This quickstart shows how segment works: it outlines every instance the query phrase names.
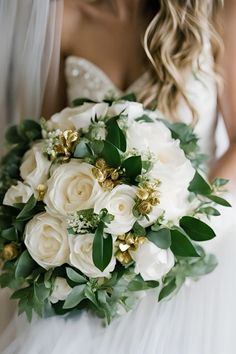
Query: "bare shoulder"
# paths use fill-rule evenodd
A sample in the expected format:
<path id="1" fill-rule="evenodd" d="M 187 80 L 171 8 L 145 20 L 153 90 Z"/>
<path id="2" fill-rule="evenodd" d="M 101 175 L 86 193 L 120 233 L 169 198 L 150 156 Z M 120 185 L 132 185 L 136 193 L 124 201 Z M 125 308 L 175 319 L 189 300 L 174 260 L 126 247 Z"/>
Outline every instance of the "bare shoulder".
<path id="1" fill-rule="evenodd" d="M 75 41 L 77 40 L 77 35 L 79 34 L 82 24 L 84 20 L 85 14 L 84 6 L 85 0 L 65 0 L 64 3 L 63 25 L 62 32 L 62 50 L 65 54 L 71 51 L 71 46 L 73 46 Z"/>

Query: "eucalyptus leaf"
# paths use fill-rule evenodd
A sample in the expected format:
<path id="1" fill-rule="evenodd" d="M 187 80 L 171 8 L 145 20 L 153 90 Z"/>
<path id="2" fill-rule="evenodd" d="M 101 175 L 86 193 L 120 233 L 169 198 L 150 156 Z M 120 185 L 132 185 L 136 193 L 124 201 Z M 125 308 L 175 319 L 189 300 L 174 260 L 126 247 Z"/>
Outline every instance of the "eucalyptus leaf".
<path id="1" fill-rule="evenodd" d="M 172 279 L 168 284 L 164 286 L 160 292 L 158 299 L 158 301 L 160 301 L 172 294 L 176 289 L 177 288 L 175 279 Z"/>
<path id="2" fill-rule="evenodd" d="M 65 301 L 64 306 L 63 304 L 63 309 L 68 309 L 76 307 L 85 297 L 84 293 L 85 285 L 83 284 L 81 285 L 75 286 L 70 293 Z"/>
<path id="3" fill-rule="evenodd" d="M 198 210 L 198 213 L 205 214 L 211 216 L 220 216 L 221 214 L 218 210 L 213 207 L 209 207 L 211 206 L 207 207 L 203 207 Z"/>
<path id="4" fill-rule="evenodd" d="M 76 283 L 83 284 L 85 284 L 87 281 L 87 279 L 71 268 L 67 267 L 66 269 L 66 273 L 69 279 Z"/>
<path id="5" fill-rule="evenodd" d="M 143 227 L 136 221 L 134 225 L 133 224 L 133 229 L 132 229 L 134 234 L 136 235 L 134 236 L 145 236 L 146 234 L 146 229 Z"/>
<path id="6" fill-rule="evenodd" d="M 213 195 L 210 195 L 206 197 L 215 203 L 221 205 L 225 207 L 231 207 L 231 205 L 228 201 L 221 197 Z"/>
<path id="7" fill-rule="evenodd" d="M 74 157 L 77 158 L 84 158 L 90 156 L 91 156 L 90 149 L 88 147 L 87 143 L 85 141 L 81 140 L 76 146 L 74 153 Z"/>

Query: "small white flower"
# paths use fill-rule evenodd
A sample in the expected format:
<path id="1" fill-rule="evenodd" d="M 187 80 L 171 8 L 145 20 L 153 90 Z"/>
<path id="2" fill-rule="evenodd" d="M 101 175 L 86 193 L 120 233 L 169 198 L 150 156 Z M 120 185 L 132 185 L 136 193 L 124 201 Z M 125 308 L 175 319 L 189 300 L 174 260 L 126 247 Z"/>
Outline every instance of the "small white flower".
<path id="1" fill-rule="evenodd" d="M 135 262 L 135 273 L 140 274 L 145 281 L 151 280 L 158 281 L 172 269 L 175 263 L 174 256 L 170 249 L 166 250 L 160 249 L 154 244 L 148 240 L 144 240 L 146 241 L 141 245 L 140 245 L 136 251 L 130 251 L 131 256 Z"/>
<path id="2" fill-rule="evenodd" d="M 108 213 L 114 216 L 114 220 L 107 225 L 106 232 L 110 233 L 114 235 L 119 235 L 127 232 L 131 230 L 136 220 L 133 214 L 133 208 L 135 204 L 136 192 L 136 188 L 128 185 L 123 184 L 117 186 L 110 192 L 108 192 L 103 196 L 95 201 L 94 210 L 95 213 L 99 214 L 100 211 L 105 208 L 107 209 Z"/>
<path id="3" fill-rule="evenodd" d="M 86 235 L 71 236 L 69 237 L 70 253 L 70 264 L 79 270 L 87 276 L 93 278 L 105 277 L 109 277 L 111 272 L 114 270 L 116 262 L 114 255 L 113 255 L 111 260 L 109 264 L 103 272 L 102 272 L 94 265 L 92 257 L 92 247 L 94 238 L 94 234 L 84 234 Z"/>
<path id="4" fill-rule="evenodd" d="M 45 269 L 53 268 L 57 266 L 60 266 L 68 262 L 69 254 L 68 236 L 65 224 L 61 219 L 53 216 L 47 213 L 41 213 L 34 216 L 27 224 L 25 230 L 25 244 L 30 254 L 35 261 Z"/>
<path id="5" fill-rule="evenodd" d="M 72 159 L 69 163 L 61 165 L 55 169 L 47 184 L 48 188 L 44 200 L 46 208 L 49 212 L 57 215 L 59 214 L 65 216 L 69 213 L 85 209 L 93 208 L 96 200 L 104 192 L 98 183 L 92 172 L 93 165 L 91 165 L 76 159 Z"/>
<path id="6" fill-rule="evenodd" d="M 30 186 L 35 190 L 36 190 L 39 184 L 44 184 L 48 178 L 49 170 L 51 164 L 48 160 L 43 153 L 44 147 L 44 143 L 40 142 L 35 144 L 31 149 L 26 152 L 23 158 L 23 162 L 20 168 L 20 173 L 23 180 Z"/>
<path id="7" fill-rule="evenodd" d="M 68 284 L 65 278 L 59 277 L 58 276 L 55 280 L 53 290 L 51 294 L 49 299 L 51 303 L 57 303 L 58 301 L 62 301 L 66 300 L 72 289 Z"/>
<path id="8" fill-rule="evenodd" d="M 5 205 L 13 206 L 16 203 L 26 203 L 32 195 L 34 192 L 31 187 L 19 181 L 18 180 L 17 185 L 15 185 L 11 186 L 7 191 L 4 198 L 3 203 Z"/>

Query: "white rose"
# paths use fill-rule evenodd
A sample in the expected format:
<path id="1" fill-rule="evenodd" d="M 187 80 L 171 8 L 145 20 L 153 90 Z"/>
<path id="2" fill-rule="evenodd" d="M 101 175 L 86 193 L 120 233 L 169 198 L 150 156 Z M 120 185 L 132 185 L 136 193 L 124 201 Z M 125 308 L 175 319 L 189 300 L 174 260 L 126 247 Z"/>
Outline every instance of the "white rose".
<path id="1" fill-rule="evenodd" d="M 133 208 L 135 204 L 136 193 L 135 188 L 125 184 L 116 186 L 111 192 L 107 192 L 104 197 L 97 199 L 94 206 L 94 210 L 97 214 L 104 208 L 108 209 L 108 213 L 114 216 L 114 220 L 108 225 L 105 231 L 114 235 L 120 235 L 127 232 L 131 230 L 136 220 L 133 214 Z"/>
<path id="2" fill-rule="evenodd" d="M 162 122 L 148 123 L 141 123 L 133 122 L 128 128 L 127 132 L 128 150 L 136 149 L 141 152 L 150 151 L 153 157 L 154 163 L 152 170 L 148 173 L 151 179 L 157 179 L 161 182 L 159 187 L 160 197 L 160 204 L 154 208 L 151 214 L 149 216 L 150 222 L 143 218 L 140 223 L 146 227 L 156 220 L 160 214 L 164 211 L 166 220 L 176 222 L 180 216 L 184 215 L 188 209 L 188 195 L 189 197 L 188 187 L 193 177 L 195 172 L 190 162 L 186 157 L 179 145 L 179 141 L 172 139 L 169 129 Z"/>
<path id="3" fill-rule="evenodd" d="M 58 301 L 62 301 L 66 300 L 72 289 L 68 284 L 65 278 L 59 277 L 58 276 L 55 280 L 52 293 L 51 294 L 49 299 L 51 303 L 57 303 Z"/>
<path id="4" fill-rule="evenodd" d="M 68 237 L 67 233 L 66 226 L 62 220 L 47 213 L 40 213 L 28 222 L 25 229 L 25 244 L 30 254 L 35 261 L 45 269 L 53 268 L 64 264 L 68 262 L 69 252 Z"/>
<path id="5" fill-rule="evenodd" d="M 82 129 L 87 130 L 89 126 L 91 123 L 91 119 L 99 118 L 97 119 L 103 118 L 106 116 L 109 105 L 106 103 L 95 103 L 97 104 L 91 103 L 84 103 L 83 105 L 77 108 L 78 111 L 76 115 L 71 116 L 69 119 L 72 123 L 76 129 Z"/>
<path id="6" fill-rule="evenodd" d="M 156 281 L 160 280 L 163 276 L 169 272 L 174 265 L 175 261 L 173 253 L 169 250 L 164 250 L 159 248 L 154 244 L 147 239 L 143 244 L 139 246 L 137 250 L 130 252 L 131 256 L 135 262 L 135 273 L 140 274 L 145 281 L 153 280 Z"/>
<path id="7" fill-rule="evenodd" d="M 19 181 L 18 180 L 17 185 L 15 185 L 11 186 L 7 191 L 4 197 L 3 204 L 6 205 L 12 206 L 16 203 L 26 203 L 32 195 L 34 192 L 31 187 Z"/>
<path id="8" fill-rule="evenodd" d="M 50 165 L 51 165 L 50 161 L 44 156 L 43 151 L 43 147 L 44 143 L 40 141 L 40 143 L 35 144 L 31 149 L 26 152 L 23 158 L 23 162 L 20 168 L 20 173 L 23 180 L 35 190 L 36 190 L 39 184 L 44 184 L 47 180 L 49 172 Z"/>
<path id="9" fill-rule="evenodd" d="M 44 200 L 47 210 L 52 213 L 57 215 L 59 214 L 64 216 L 77 210 L 93 208 L 95 202 L 100 195 L 104 193 L 93 174 L 92 171 L 93 166 L 89 164 L 80 161 L 76 159 L 72 159 L 69 163 L 61 165 L 54 171 L 47 184 L 48 188 Z"/>
<path id="10" fill-rule="evenodd" d="M 151 178 L 158 178 L 161 182 L 159 187 L 160 197 L 160 201 L 159 208 L 165 211 L 165 219 L 175 222 L 178 221 L 178 218 L 186 214 L 189 207 L 189 203 L 188 199 L 189 193 L 188 188 L 190 183 L 194 176 L 195 172 L 190 161 L 186 159 L 183 151 L 179 147 L 178 142 L 172 142 L 174 143 L 164 144 L 157 154 L 160 159 L 154 165 L 150 173 Z"/>
<path id="11" fill-rule="evenodd" d="M 105 277 L 109 277 L 111 272 L 114 270 L 116 262 L 114 255 L 113 255 L 111 260 L 109 264 L 103 272 L 102 272 L 94 265 L 92 257 L 92 247 L 94 238 L 94 234 L 84 234 L 86 235 L 71 236 L 69 237 L 70 253 L 70 261 L 71 265 L 78 269 L 87 276 L 93 278 Z"/>
<path id="12" fill-rule="evenodd" d="M 108 113 L 109 111 L 109 116 L 114 116 L 118 115 L 122 113 L 128 116 L 129 121 L 141 117 L 144 113 L 144 109 L 142 104 L 141 103 L 125 101 L 120 101 L 118 102 L 114 102 L 110 107 Z"/>
<path id="13" fill-rule="evenodd" d="M 156 153 L 159 145 L 164 142 L 169 143 L 172 139 L 171 134 L 168 128 L 161 122 L 156 121 L 152 123 L 138 122 L 132 121 L 129 126 L 126 133 L 127 145 L 127 150 L 131 150 L 135 149 L 141 152 L 145 152 L 149 151 L 154 154 Z"/>
<path id="14" fill-rule="evenodd" d="M 70 120 L 70 118 L 76 116 L 79 112 L 81 107 L 69 108 L 68 107 L 62 110 L 62 111 L 55 114 L 47 121 L 47 128 L 50 130 L 55 130 L 60 129 L 58 130 L 64 131 L 69 129 L 73 130 L 75 128 L 73 123 Z"/>

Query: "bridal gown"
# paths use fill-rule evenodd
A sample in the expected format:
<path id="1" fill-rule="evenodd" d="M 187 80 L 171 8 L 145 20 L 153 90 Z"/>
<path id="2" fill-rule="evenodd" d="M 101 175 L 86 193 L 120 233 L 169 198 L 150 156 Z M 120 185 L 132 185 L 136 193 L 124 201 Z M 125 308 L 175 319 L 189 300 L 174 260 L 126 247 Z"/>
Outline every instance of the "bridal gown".
<path id="1" fill-rule="evenodd" d="M 24 315 L 14 317 L 3 333 L 0 340 L 0 351 L 4 354 L 131 354 L 236 354 L 235 322 L 236 316 L 236 281 L 235 277 L 236 263 L 236 223 L 234 214 L 235 208 L 225 208 L 222 212 L 222 216 L 214 219 L 212 223 L 217 232 L 217 239 L 205 244 L 206 248 L 217 255 L 219 264 L 215 272 L 206 276 L 197 282 L 187 282 L 178 294 L 170 300 L 157 303 L 153 293 L 142 299 L 134 310 L 113 321 L 110 326 L 103 328 L 100 319 L 85 311 L 78 315 L 70 318 L 54 317 L 43 319 L 34 318 L 32 323 L 28 324 Z M 186 74 L 186 93 L 198 111 L 199 117 L 196 129 L 203 151 L 210 156 L 209 165 L 214 158 L 215 150 L 215 132 L 217 117 L 216 107 L 217 101 L 216 85 L 212 73 L 212 62 L 208 44 L 199 59 L 203 70 L 199 72 L 194 64 L 192 71 Z M 67 58 L 65 72 L 67 81 L 69 102 L 78 97 L 88 97 L 95 100 L 100 100 L 109 95 L 121 96 L 129 92 L 139 93 L 148 78 L 148 72 L 144 74 L 128 88 L 126 92 L 121 92 L 99 68 L 90 62 L 82 58 L 71 56 Z M 190 112 L 185 103 L 180 102 L 178 110 L 179 119 L 187 122 L 191 120 Z M 234 198 L 230 195 L 231 201 L 234 205 Z M 2 302 L 1 309 L 5 306 Z"/>

